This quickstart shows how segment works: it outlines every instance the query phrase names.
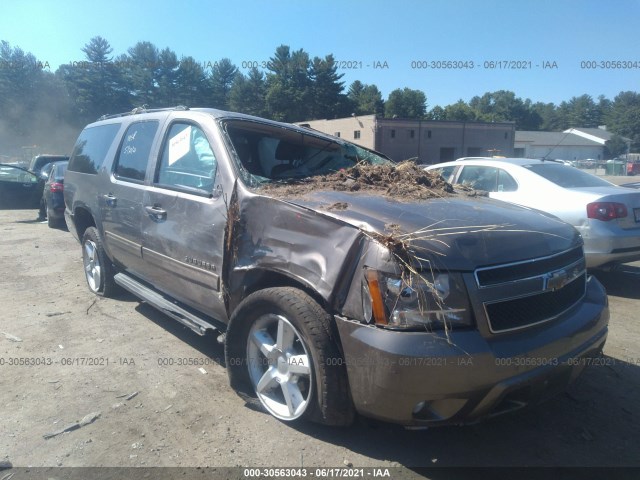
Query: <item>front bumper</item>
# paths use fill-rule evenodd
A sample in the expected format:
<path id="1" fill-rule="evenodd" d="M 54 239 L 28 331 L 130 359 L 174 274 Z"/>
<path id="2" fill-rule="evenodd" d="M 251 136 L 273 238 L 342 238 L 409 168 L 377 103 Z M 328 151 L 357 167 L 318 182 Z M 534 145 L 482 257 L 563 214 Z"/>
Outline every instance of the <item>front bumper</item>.
<path id="1" fill-rule="evenodd" d="M 577 377 L 592 358 L 601 353 L 607 336 L 609 313 L 605 290 L 593 276 L 587 281 L 587 294 L 580 304 L 551 322 L 514 332 L 483 336 L 476 330 L 450 332 L 449 338 L 442 332 L 396 332 L 369 326 L 337 316 L 336 319 L 344 352 L 352 397 L 356 408 L 362 415 L 405 425 L 429 425 L 470 423 L 536 403 L 560 392 Z"/>

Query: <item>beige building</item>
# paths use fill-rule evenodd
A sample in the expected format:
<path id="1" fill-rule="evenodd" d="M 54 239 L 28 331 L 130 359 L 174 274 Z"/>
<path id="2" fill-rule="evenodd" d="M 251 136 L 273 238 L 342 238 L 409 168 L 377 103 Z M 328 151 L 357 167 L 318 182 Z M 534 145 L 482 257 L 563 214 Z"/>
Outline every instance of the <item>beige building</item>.
<path id="1" fill-rule="evenodd" d="M 484 122 L 430 121 L 380 118 L 375 115 L 355 116 L 330 120 L 316 120 L 298 123 L 331 135 L 337 136 L 371 149 L 384 153 L 395 161 L 417 158 L 419 163 L 430 164 L 447 161 L 466 156 L 490 156 L 495 155 L 512 156 L 515 136 L 515 124 L 511 122 L 490 123 Z"/>

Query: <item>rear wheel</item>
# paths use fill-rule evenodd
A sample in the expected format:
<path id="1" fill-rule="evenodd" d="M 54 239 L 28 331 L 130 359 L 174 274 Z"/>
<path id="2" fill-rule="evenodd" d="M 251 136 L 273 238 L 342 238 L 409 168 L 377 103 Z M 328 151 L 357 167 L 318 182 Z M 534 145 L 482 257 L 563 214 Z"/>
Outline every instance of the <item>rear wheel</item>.
<path id="1" fill-rule="evenodd" d="M 113 278 L 115 273 L 113 265 L 108 258 L 104 250 L 98 231 L 95 227 L 90 227 L 85 230 L 82 241 L 83 261 L 85 276 L 89 289 L 95 294 L 106 297 L 112 296 L 115 290 L 116 286 Z"/>
<path id="2" fill-rule="evenodd" d="M 45 207 L 47 222 L 49 227 L 52 228 L 60 228 L 64 225 L 64 220 L 57 218 L 56 218 L 52 215 L 48 205 L 45 200 Z"/>
<path id="3" fill-rule="evenodd" d="M 331 425 L 349 425 L 353 419 L 353 408 L 349 393 L 345 367 L 336 342 L 332 337 L 329 316 L 316 301 L 300 290 L 288 287 L 263 289 L 250 295 L 240 304 L 232 317 L 226 339 L 226 356 L 232 387 L 256 397 L 261 407 L 280 420 L 289 421 L 308 419 Z"/>

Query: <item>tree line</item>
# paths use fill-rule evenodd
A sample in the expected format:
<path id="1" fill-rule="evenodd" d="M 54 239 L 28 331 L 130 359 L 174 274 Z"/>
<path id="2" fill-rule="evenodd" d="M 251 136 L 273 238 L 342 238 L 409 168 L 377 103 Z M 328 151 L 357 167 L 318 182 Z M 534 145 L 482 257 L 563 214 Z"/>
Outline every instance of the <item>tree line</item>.
<path id="1" fill-rule="evenodd" d="M 277 47 L 272 57 L 259 68 L 254 64 L 245 75 L 228 57 L 204 64 L 189 56 L 178 57 L 170 48 L 160 49 L 150 42 L 139 42 L 122 54 L 115 56 L 108 40 L 98 36 L 91 39 L 82 49 L 85 60 L 62 65 L 52 73 L 33 55 L 4 41 L 0 42 L 0 154 L 14 154 L 22 146 L 34 144 L 67 152 L 81 127 L 105 114 L 122 112 L 145 105 L 151 108 L 180 105 L 209 107 L 235 111 L 289 122 L 372 114 L 392 118 L 465 121 L 515 122 L 517 130 L 559 131 L 573 127 L 595 127 L 605 124 L 613 133 L 632 139 L 632 150 L 640 150 L 640 94 L 631 91 L 621 92 L 612 100 L 601 96 L 595 99 L 588 95 L 574 97 L 559 104 L 536 102 L 518 97 L 511 91 L 488 92 L 467 102 L 462 99 L 450 105 L 429 107 L 424 91 L 407 88 L 394 89 L 385 100 L 377 86 L 356 80 L 347 87 L 332 54 L 312 58 L 304 49 L 292 50 L 287 44 Z M 617 136 L 609 146 L 613 153 L 626 151 L 626 144 Z"/>

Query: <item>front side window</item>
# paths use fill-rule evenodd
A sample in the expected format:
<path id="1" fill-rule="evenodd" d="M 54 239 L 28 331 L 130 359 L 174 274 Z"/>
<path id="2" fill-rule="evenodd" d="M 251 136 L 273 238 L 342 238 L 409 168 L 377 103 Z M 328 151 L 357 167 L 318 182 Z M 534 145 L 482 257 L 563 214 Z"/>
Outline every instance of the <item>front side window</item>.
<path id="1" fill-rule="evenodd" d="M 33 183 L 37 183 L 38 179 L 34 174 L 22 168 L 8 164 L 0 164 L 0 189 L 3 182 L 4 183 L 20 183 L 24 184 Z"/>
<path id="2" fill-rule="evenodd" d="M 137 122 L 130 125 L 126 131 L 116 159 L 114 175 L 120 179 L 131 180 L 140 182 L 144 181 L 146 171 L 149 160 L 150 151 L 158 128 L 158 121 L 147 121 L 145 122 Z"/>
<path id="3" fill-rule="evenodd" d="M 167 136 L 163 142 L 162 155 L 155 181 L 158 185 L 171 188 L 184 189 L 195 189 L 212 193 L 217 167 L 217 162 L 210 144 L 202 129 L 195 125 L 184 122 L 179 122 L 172 125 Z"/>

